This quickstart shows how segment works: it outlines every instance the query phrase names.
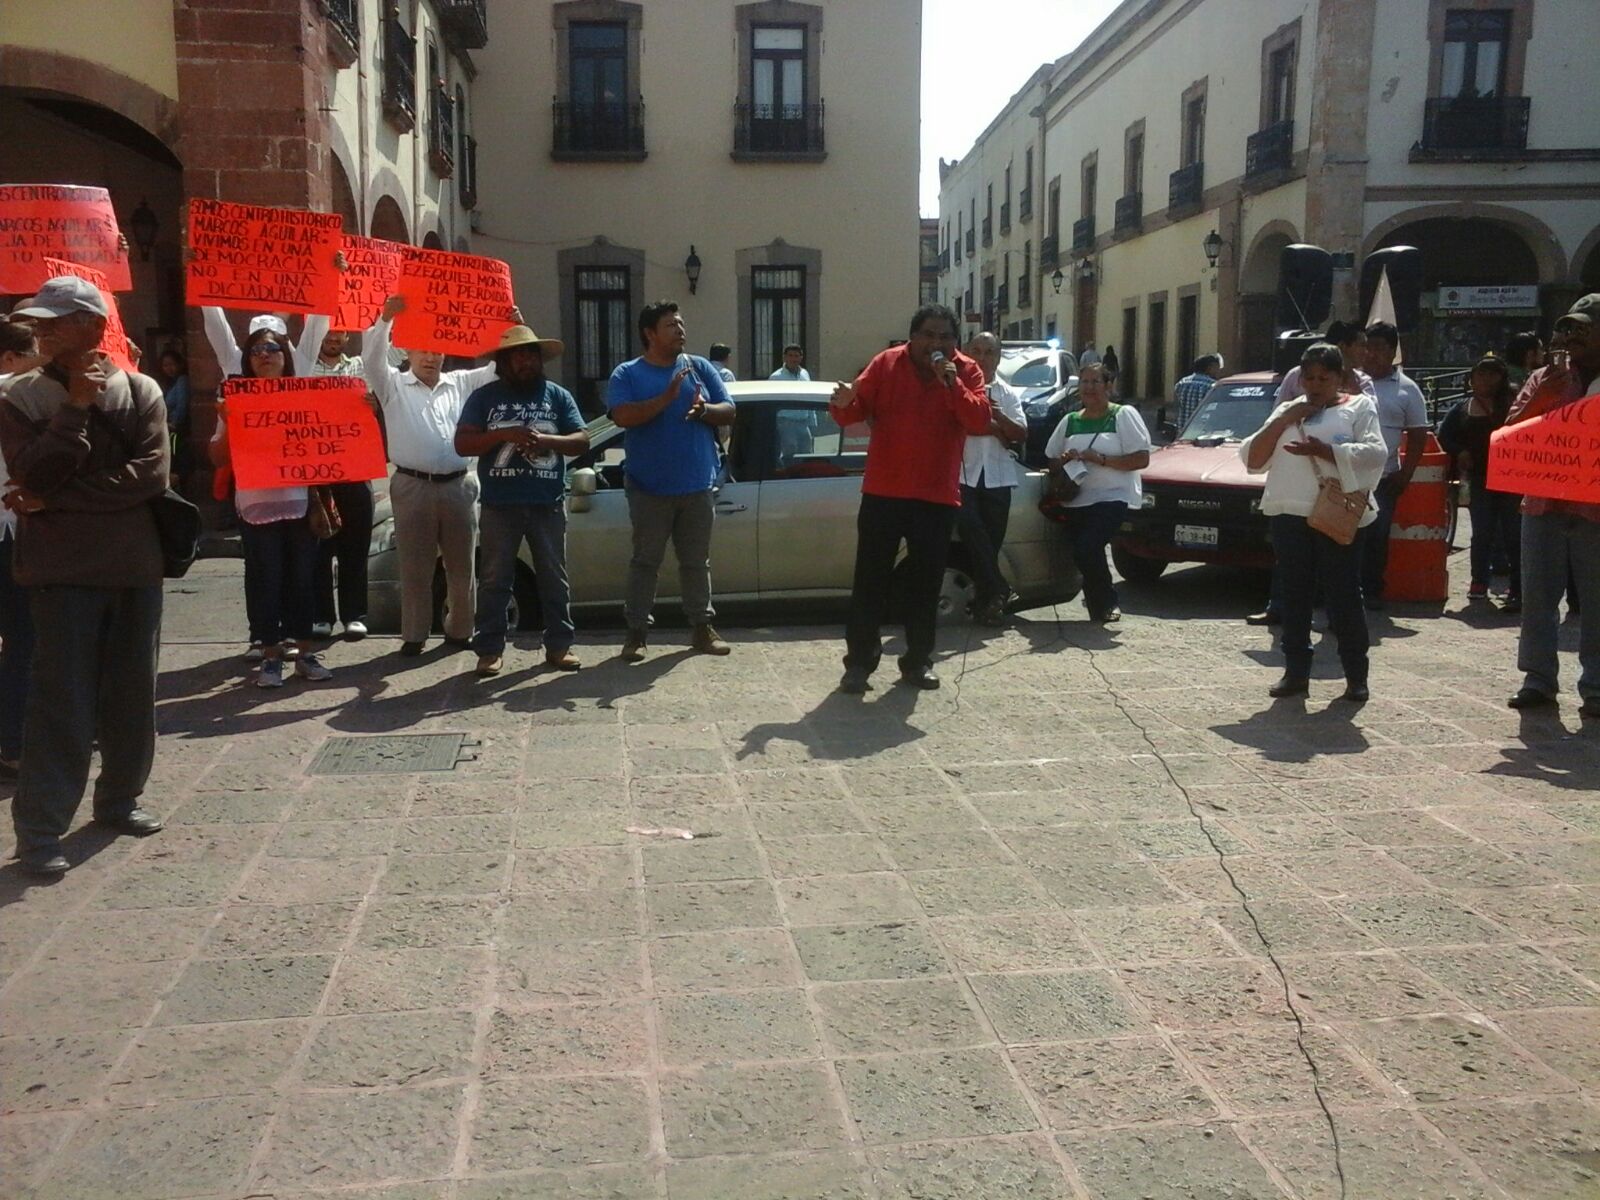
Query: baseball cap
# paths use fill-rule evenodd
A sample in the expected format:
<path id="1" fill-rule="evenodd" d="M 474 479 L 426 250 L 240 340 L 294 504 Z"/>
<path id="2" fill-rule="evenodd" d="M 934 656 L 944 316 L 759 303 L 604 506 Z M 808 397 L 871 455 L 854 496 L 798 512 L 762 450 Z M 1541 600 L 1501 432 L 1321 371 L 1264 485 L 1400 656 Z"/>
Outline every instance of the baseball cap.
<path id="1" fill-rule="evenodd" d="M 262 330 L 268 330 L 278 335 L 288 337 L 288 330 L 285 321 L 280 317 L 270 314 L 263 314 L 252 318 L 248 325 L 247 335 L 253 335 Z"/>
<path id="2" fill-rule="evenodd" d="M 13 309 L 13 315 L 43 319 L 59 318 L 78 312 L 86 312 L 104 318 L 109 317 L 109 311 L 104 297 L 95 285 L 76 276 L 64 275 L 47 279 L 34 296 Z"/>
<path id="3" fill-rule="evenodd" d="M 1580 323 L 1592 326 L 1600 319 L 1600 292 L 1587 294 L 1577 300 L 1566 314 L 1556 321 L 1555 327 L 1559 329 L 1564 323 Z"/>

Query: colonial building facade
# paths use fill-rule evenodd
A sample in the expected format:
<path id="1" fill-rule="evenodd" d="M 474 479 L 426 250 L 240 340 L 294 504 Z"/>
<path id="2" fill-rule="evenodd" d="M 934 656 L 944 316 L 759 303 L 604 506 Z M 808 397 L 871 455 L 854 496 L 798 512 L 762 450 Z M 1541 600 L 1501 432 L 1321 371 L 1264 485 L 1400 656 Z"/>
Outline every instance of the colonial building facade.
<path id="1" fill-rule="evenodd" d="M 1544 327 L 1577 295 L 1600 287 L 1600 127 L 1575 96 L 1592 94 L 1600 83 L 1600 61 L 1588 50 L 1600 37 L 1600 6 L 1582 0 L 1243 0 L 1127 0 L 1076 49 L 1057 61 L 999 116 L 968 156 L 945 170 L 940 222 L 969 235 L 976 204 L 981 244 L 988 188 L 1000 191 L 1031 154 L 1044 200 L 1033 258 L 1018 258 L 1014 239 L 970 248 L 942 274 L 942 293 L 992 325 L 1117 348 L 1128 393 L 1159 398 L 1198 351 L 1221 348 L 1232 368 L 1260 368 L 1270 362 L 1279 251 L 1293 242 L 1309 242 L 1335 253 L 1334 316 L 1356 317 L 1358 268 L 1376 248 L 1410 244 L 1423 253 L 1423 318 L 1406 351 L 1411 362 L 1462 364 L 1519 328 Z M 1030 272 L 1028 310 L 1017 307 L 1018 271 Z M 1009 307 L 985 312 L 982 279 Z"/>

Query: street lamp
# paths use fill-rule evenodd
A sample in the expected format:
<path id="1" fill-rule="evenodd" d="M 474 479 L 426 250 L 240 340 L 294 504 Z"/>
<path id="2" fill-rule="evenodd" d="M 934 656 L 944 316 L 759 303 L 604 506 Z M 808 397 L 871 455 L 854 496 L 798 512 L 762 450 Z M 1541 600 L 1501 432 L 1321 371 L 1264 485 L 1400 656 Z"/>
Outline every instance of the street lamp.
<path id="1" fill-rule="evenodd" d="M 1086 284 L 1094 282 L 1096 275 L 1095 265 L 1092 259 L 1086 258 L 1080 261 L 1077 270 L 1077 276 L 1080 282 Z"/>
<path id="2" fill-rule="evenodd" d="M 1058 267 L 1053 273 L 1051 277 L 1051 282 L 1055 293 L 1059 294 L 1063 285 L 1065 277 L 1063 271 Z"/>
<path id="3" fill-rule="evenodd" d="M 695 250 L 695 246 L 691 244 L 690 252 L 684 263 L 684 267 L 691 295 L 696 293 L 702 270 L 702 262 Z"/>
<path id="4" fill-rule="evenodd" d="M 134 242 L 139 252 L 141 261 L 149 261 L 158 231 L 158 220 L 144 198 L 130 216 L 130 225 Z"/>
<path id="5" fill-rule="evenodd" d="M 1204 237 L 1202 245 L 1209 267 L 1213 268 L 1217 266 L 1221 252 L 1225 245 L 1224 240 L 1214 228 Z"/>

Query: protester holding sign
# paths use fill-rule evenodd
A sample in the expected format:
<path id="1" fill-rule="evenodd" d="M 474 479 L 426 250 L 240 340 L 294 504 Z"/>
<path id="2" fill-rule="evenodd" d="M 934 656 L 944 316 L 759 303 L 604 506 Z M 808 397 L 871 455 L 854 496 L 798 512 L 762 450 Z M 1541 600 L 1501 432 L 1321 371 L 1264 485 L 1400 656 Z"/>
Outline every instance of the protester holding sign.
<path id="1" fill-rule="evenodd" d="M 313 575 L 318 544 L 309 522 L 309 489 L 303 486 L 282 487 L 238 487 L 235 497 L 244 554 L 246 608 L 250 629 L 250 658 L 259 653 L 263 661 L 255 681 L 259 688 L 283 687 L 285 650 L 291 642 L 296 651 L 295 676 L 314 682 L 328 681 L 332 673 L 309 649 L 313 616 Z M 288 337 L 264 327 L 251 334 L 244 347 L 242 378 L 274 379 L 294 376 Z M 209 448 L 214 466 L 232 469 L 233 461 L 226 411 L 226 386 L 217 406 L 222 410 Z"/>
<path id="2" fill-rule="evenodd" d="M 151 502 L 167 489 L 169 456 L 164 403 L 154 380 L 117 369 L 97 349 L 107 325 L 108 309 L 100 289 L 74 275 L 50 279 L 16 312 L 33 319 L 52 360 L 7 382 L 0 408 L 0 445 L 16 492 L 12 504 L 19 515 L 13 563 L 15 583 L 31 589 L 35 645 L 13 817 L 22 867 L 33 874 L 59 875 L 70 867 L 59 845 L 81 801 L 97 743 L 102 767 L 94 789 L 95 820 L 120 833 L 145 837 L 163 826 L 137 803 L 150 775 L 155 746 L 155 696 L 164 560 Z"/>
<path id="3" fill-rule="evenodd" d="M 1525 673 L 1522 687 L 1507 702 L 1514 708 L 1523 709 L 1555 705 L 1559 694 L 1558 669 L 1559 604 L 1571 573 L 1582 601 L 1579 644 L 1581 716 L 1600 719 L 1600 538 L 1600 497 L 1588 489 L 1583 497 L 1559 498 L 1531 493 L 1523 500 L 1522 541 L 1523 607 L 1517 667 Z M 1537 370 L 1526 381 L 1490 454 L 1497 459 L 1499 441 L 1514 436 L 1515 426 L 1562 410 L 1600 391 L 1600 292 L 1581 297 L 1554 328 L 1565 340 L 1565 360 Z M 1595 426 L 1576 434 L 1591 465 L 1595 456 L 1588 450 Z M 1491 461 L 1491 476 L 1498 464 Z"/>
<path id="4" fill-rule="evenodd" d="M 341 517 L 340 530 L 321 542 L 314 581 L 315 597 L 314 637 L 331 637 L 334 620 L 342 620 L 346 639 L 353 641 L 365 638 L 368 597 L 367 561 L 369 556 L 374 507 L 372 485 L 368 481 L 332 483 L 328 489 Z M 311 367 L 311 376 L 362 378 L 362 359 L 346 353 L 350 334 L 343 328 L 324 332 Z M 306 345 L 312 321 L 308 318 L 300 345 Z M 335 592 L 335 564 L 337 564 L 337 598 Z"/>
<path id="5" fill-rule="evenodd" d="M 30 293 L 60 271 L 51 269 L 50 258 L 67 260 L 104 273 L 107 291 L 129 291 L 132 287 L 126 239 L 120 232 L 108 191 L 104 188 L 63 185 L 0 185 L 0 294 Z"/>

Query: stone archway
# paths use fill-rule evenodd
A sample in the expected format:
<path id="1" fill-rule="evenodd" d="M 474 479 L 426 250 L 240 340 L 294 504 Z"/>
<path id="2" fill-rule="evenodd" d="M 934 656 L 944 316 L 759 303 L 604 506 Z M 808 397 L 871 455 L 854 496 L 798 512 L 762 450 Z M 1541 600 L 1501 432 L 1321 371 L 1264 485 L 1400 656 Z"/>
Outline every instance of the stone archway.
<path id="1" fill-rule="evenodd" d="M 333 209 L 343 220 L 345 233 L 358 235 L 363 231 L 360 210 L 349 175 L 339 154 L 333 153 L 331 157 L 331 188 Z"/>
<path id="2" fill-rule="evenodd" d="M 1281 251 L 1286 247 L 1299 241 L 1299 233 L 1285 221 L 1272 221 L 1258 231 L 1240 265 L 1238 312 L 1239 331 L 1239 368 L 1244 371 L 1271 370 L 1276 337 L 1275 313 Z"/>
<path id="3" fill-rule="evenodd" d="M 1580 247 L 1573 260 L 1573 282 L 1583 294 L 1600 291 L 1600 228 L 1596 228 Z"/>
<path id="4" fill-rule="evenodd" d="M 402 209 L 393 197 L 384 194 L 376 203 L 369 226 L 370 235 L 374 237 L 409 244 L 411 239 Z"/>
<path id="5" fill-rule="evenodd" d="M 424 237 L 423 242 L 423 247 L 434 250 L 444 250 L 444 244 L 437 230 L 429 230 Z"/>

